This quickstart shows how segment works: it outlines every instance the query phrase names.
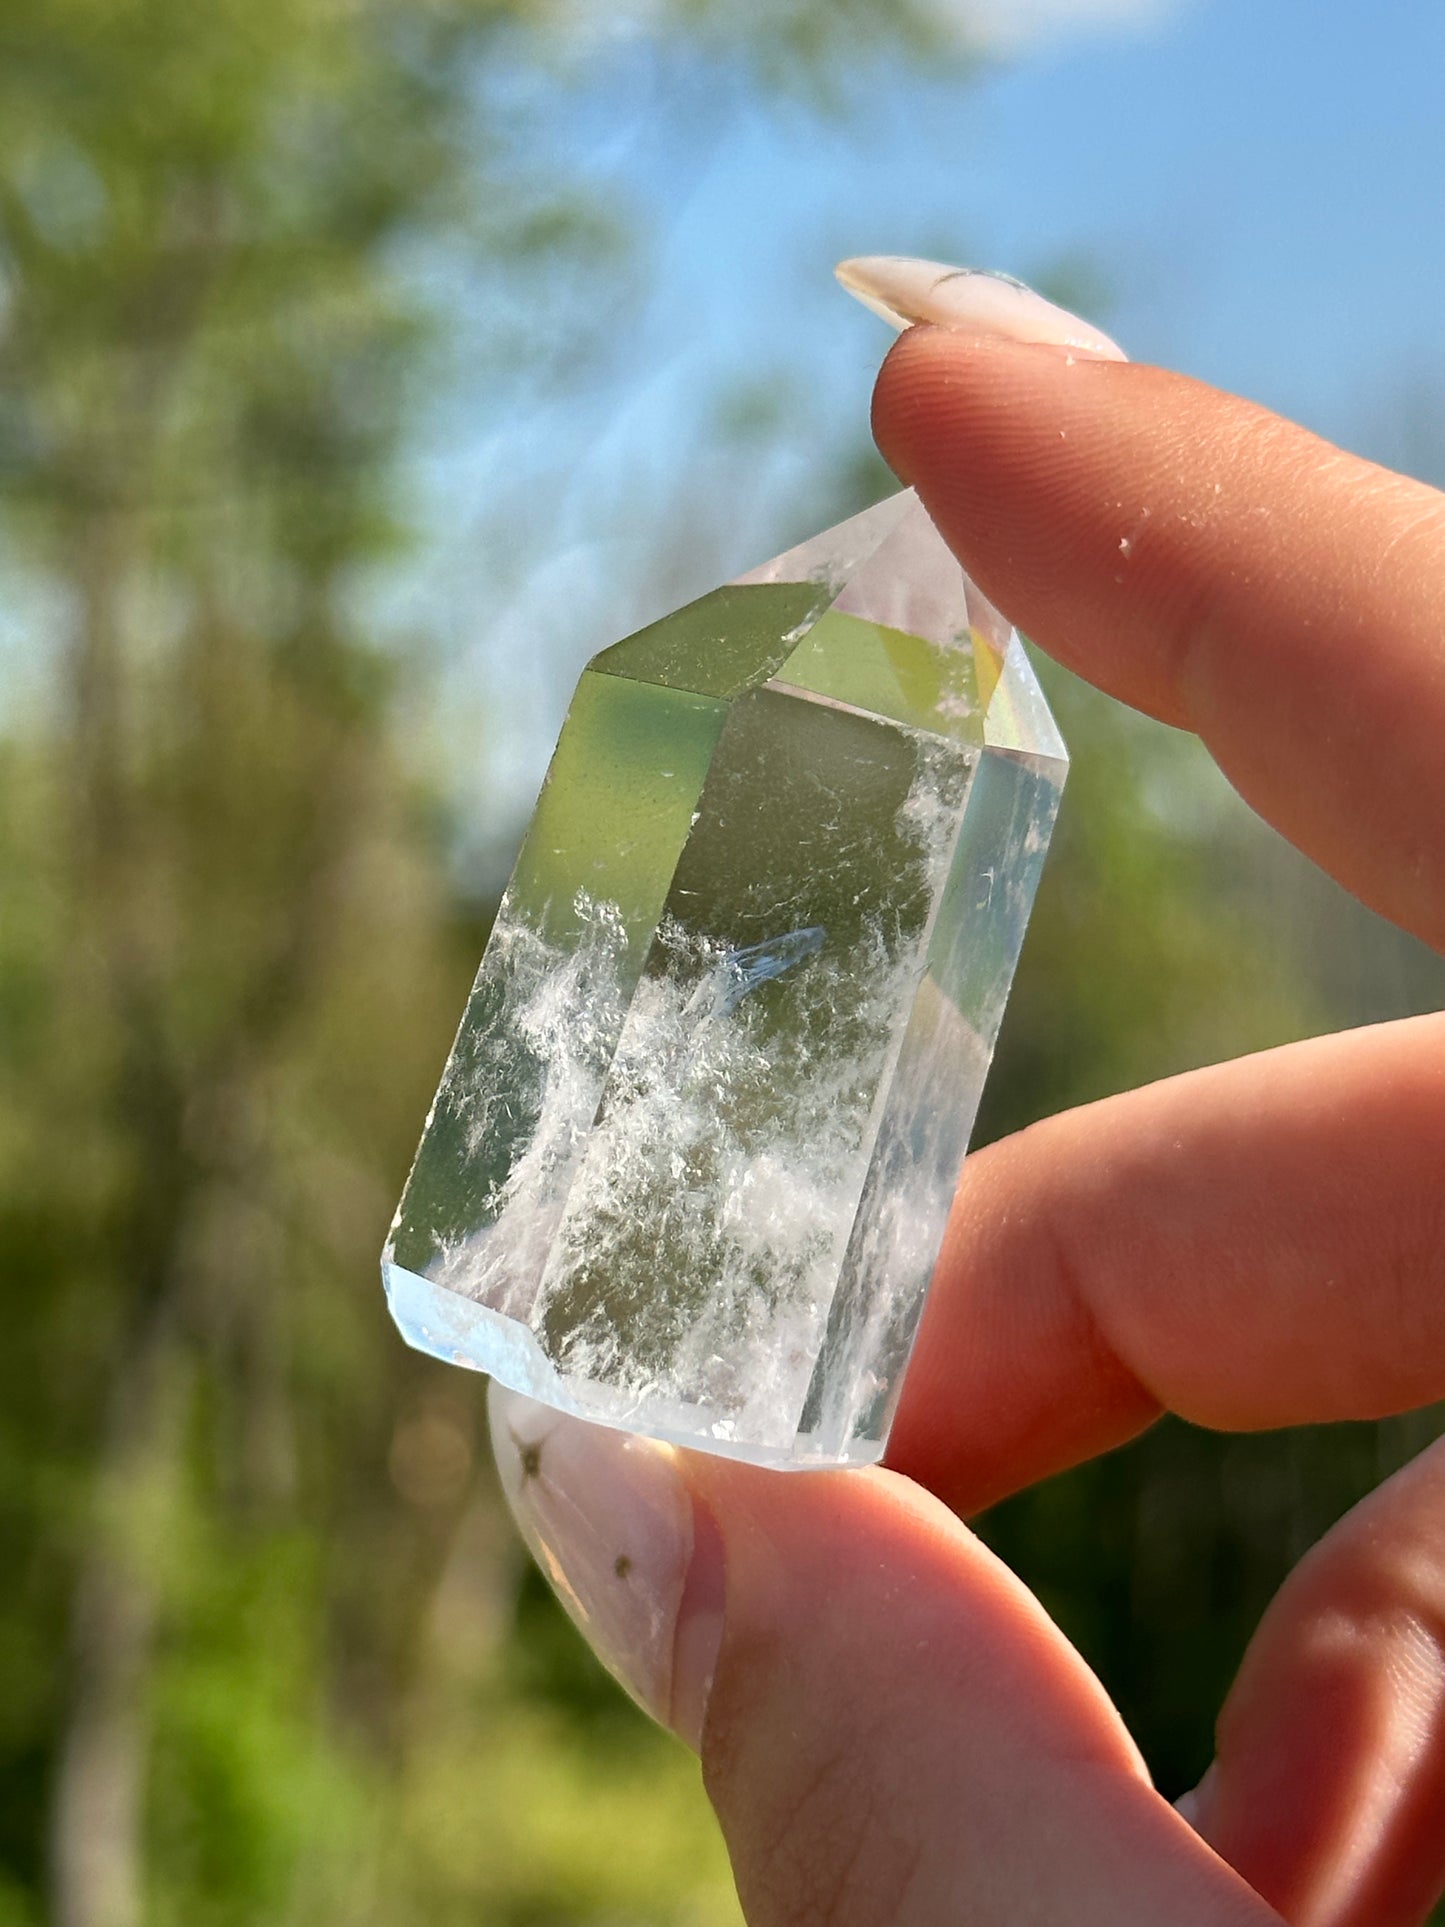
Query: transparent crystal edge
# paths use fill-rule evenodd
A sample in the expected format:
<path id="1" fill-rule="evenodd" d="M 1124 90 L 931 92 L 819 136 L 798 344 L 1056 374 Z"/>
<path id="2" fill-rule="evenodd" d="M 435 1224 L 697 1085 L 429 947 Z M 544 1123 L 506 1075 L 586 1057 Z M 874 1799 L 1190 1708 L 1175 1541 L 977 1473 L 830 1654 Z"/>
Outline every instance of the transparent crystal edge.
<path id="1" fill-rule="evenodd" d="M 917 498 L 911 489 L 891 495 L 826 530 L 792 546 L 731 580 L 733 586 L 765 585 L 792 582 L 820 582 L 840 591 L 849 577 L 885 542 Z"/>
<path id="2" fill-rule="evenodd" d="M 823 1470 L 877 1463 L 886 1443 L 880 1439 L 849 1440 L 845 1451 L 824 1452 L 809 1435 L 795 1434 L 788 1450 L 728 1438 L 704 1408 L 679 1402 L 640 1408 L 606 1385 L 561 1376 L 545 1356 L 528 1327 L 457 1292 L 422 1278 L 384 1255 L 381 1268 L 390 1315 L 407 1345 L 446 1363 L 483 1373 L 507 1387 L 584 1421 L 776 1470 Z M 582 1387 L 588 1396 L 577 1398 L 571 1387 Z"/>
<path id="3" fill-rule="evenodd" d="M 973 622 L 969 601 L 978 599 L 965 569 L 949 548 L 916 495 L 907 490 L 908 502 L 881 542 L 856 566 L 833 603 L 837 611 L 916 637 L 945 650 L 970 646 Z"/>
<path id="4" fill-rule="evenodd" d="M 1057 763 L 1066 772 L 1069 762 L 1068 751 L 1020 636 L 1015 630 L 1010 637 L 998 685 L 986 710 L 984 720 L 984 741 L 986 749 L 1021 752 Z"/>

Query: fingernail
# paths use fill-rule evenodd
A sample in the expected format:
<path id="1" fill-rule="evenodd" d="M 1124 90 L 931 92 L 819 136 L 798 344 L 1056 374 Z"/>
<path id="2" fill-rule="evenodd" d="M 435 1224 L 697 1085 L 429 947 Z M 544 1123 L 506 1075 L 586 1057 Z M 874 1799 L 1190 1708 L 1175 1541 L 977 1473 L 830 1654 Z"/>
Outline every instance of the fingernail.
<path id="1" fill-rule="evenodd" d="M 690 1496 L 673 1449 L 655 1441 L 579 1421 L 492 1383 L 489 1400 L 492 1442 L 502 1487 L 520 1531 L 562 1603 L 609 1671 L 647 1713 L 697 1747 L 722 1631 L 722 1573 L 715 1528 Z"/>
<path id="2" fill-rule="evenodd" d="M 1083 358 L 1128 360 L 1123 351 L 1102 331 L 1049 301 L 1013 277 L 988 270 L 955 267 L 909 257 L 873 256 L 845 260 L 835 270 L 839 282 L 874 312 L 900 330 L 919 322 L 996 334 L 1024 342 L 1060 346 Z"/>
<path id="3" fill-rule="evenodd" d="M 1217 1765 L 1212 1763 L 1197 1786 L 1179 1797 L 1174 1804 L 1176 1810 L 1201 1837 L 1205 1835 L 1211 1816 L 1217 1779 Z"/>

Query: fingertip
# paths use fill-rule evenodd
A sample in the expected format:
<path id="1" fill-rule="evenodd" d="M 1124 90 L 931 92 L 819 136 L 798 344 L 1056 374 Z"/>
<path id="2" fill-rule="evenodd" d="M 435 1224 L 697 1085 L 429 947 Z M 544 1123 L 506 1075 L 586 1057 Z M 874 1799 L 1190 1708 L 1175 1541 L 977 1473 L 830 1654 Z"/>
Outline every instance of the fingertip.
<path id="1" fill-rule="evenodd" d="M 937 327 L 911 328 L 887 356 L 874 393 L 874 430 L 885 457 L 911 485 L 983 594 L 1040 647 L 1099 688 L 1160 720 L 1199 733 L 1243 799 L 1365 902 L 1438 947 L 1445 943 L 1445 856 L 1434 829 L 1445 793 L 1438 742 L 1445 723 L 1445 663 L 1439 647 L 1439 608 L 1445 593 L 1445 495 L 1349 455 L 1261 407 L 1175 372 Z"/>
<path id="2" fill-rule="evenodd" d="M 880 370 L 873 396 L 873 433 L 886 460 L 918 494 L 943 536 L 986 596 L 1047 651 L 1097 684 L 1170 722 L 1184 721 L 1168 651 L 1150 645 L 1175 627 L 1171 603 L 1190 586 L 1161 530 L 1175 525 L 1160 475 L 1187 380 L 1145 365 L 1077 355 L 1066 349 L 920 326 L 899 338 Z M 1126 652 L 1117 639 L 1123 634 L 1141 639 Z"/>
<path id="3" fill-rule="evenodd" d="M 882 454 L 909 483 L 939 490 L 970 451 L 956 442 L 956 430 L 965 419 L 986 440 L 1021 445 L 1053 428 L 1070 395 L 1082 389 L 1090 405 L 1146 372 L 1142 365 L 1119 358 L 1085 354 L 1059 343 L 1022 341 L 991 333 L 921 323 L 909 329 L 893 343 L 876 376 L 872 402 L 872 429 Z"/>

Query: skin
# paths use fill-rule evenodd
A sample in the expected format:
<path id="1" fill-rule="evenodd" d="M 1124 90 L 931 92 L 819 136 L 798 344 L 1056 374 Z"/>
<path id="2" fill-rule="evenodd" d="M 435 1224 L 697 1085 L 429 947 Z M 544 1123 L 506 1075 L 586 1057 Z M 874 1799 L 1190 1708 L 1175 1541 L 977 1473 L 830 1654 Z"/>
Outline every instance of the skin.
<path id="1" fill-rule="evenodd" d="M 1429 1017 L 1314 1041 L 1186 1076 L 1046 1121 L 970 1159 L 885 1470 L 795 1479 L 692 1456 L 684 1475 L 727 1578 L 726 1626 L 702 1733 L 703 1764 L 752 1925 L 1218 1927 L 1288 1920 L 1302 1927 L 1401 1927 L 1422 1921 L 1445 1882 L 1445 1445 L 1425 1454 L 1342 1521 L 1291 1576 L 1261 1624 L 1218 1721 L 1218 1760 L 1196 1803 L 1196 1830 L 1162 1800 L 1105 1693 L 1034 1601 L 960 1521 L 993 1499 L 1132 1437 L 1166 1409 L 1226 1430 L 1390 1414 L 1445 1396 L 1445 1017 Z M 1345 455 L 1255 407 L 1165 371 L 944 329 L 914 328 L 897 343 L 878 381 L 874 425 L 881 446 L 985 591 L 1043 647 L 1118 699 L 1201 736 L 1242 796 L 1372 906 L 1440 948 L 1445 938 L 1445 496 Z M 678 1653 L 703 1619 L 684 1602 Z"/>

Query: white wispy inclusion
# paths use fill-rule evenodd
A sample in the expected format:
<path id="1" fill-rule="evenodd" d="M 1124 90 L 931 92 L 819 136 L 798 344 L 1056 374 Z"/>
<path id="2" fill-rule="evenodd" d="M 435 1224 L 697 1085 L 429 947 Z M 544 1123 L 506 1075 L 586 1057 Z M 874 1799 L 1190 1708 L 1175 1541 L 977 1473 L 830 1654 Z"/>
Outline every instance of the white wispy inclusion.
<path id="1" fill-rule="evenodd" d="M 627 999 L 623 968 L 627 940 L 615 907 L 578 895 L 574 902 L 577 939 L 569 946 L 547 940 L 538 930 L 502 911 L 486 957 L 501 991 L 500 1008 L 479 1031 L 454 1102 L 463 1124 L 463 1154 L 470 1167 L 488 1171 L 490 1182 L 478 1209 L 478 1228 L 454 1242 L 441 1241 L 427 1269 L 434 1282 L 489 1304 L 508 1318 L 530 1317 L 573 1173 L 591 1123 L 625 1014 Z M 487 1153 L 504 1125 L 524 1124 L 514 1162 L 499 1172 Z"/>
<path id="2" fill-rule="evenodd" d="M 539 1323 L 567 1376 L 609 1384 L 641 1405 L 655 1395 L 713 1413 L 712 1435 L 789 1451 L 866 1176 L 879 1087 L 923 970 L 923 957 L 894 909 L 908 892 L 925 915 L 943 880 L 956 818 L 932 805 L 929 758 L 896 817 L 904 889 L 895 876 L 887 908 L 830 942 L 825 925 L 805 926 L 748 949 L 772 955 L 777 968 L 756 972 L 741 996 L 736 952 L 666 921 L 623 1028 L 607 1089 L 571 1192 L 539 1300 Z"/>
<path id="3" fill-rule="evenodd" d="M 871 511 L 603 654 L 585 675 L 449 1062 L 383 1262 L 394 1314 L 411 1341 L 583 1415 L 779 1465 L 869 1460 L 881 1453 L 1053 820 L 1065 759 L 1021 649 L 960 573 L 911 497 Z"/>

